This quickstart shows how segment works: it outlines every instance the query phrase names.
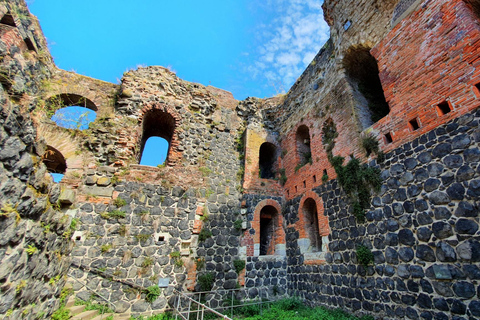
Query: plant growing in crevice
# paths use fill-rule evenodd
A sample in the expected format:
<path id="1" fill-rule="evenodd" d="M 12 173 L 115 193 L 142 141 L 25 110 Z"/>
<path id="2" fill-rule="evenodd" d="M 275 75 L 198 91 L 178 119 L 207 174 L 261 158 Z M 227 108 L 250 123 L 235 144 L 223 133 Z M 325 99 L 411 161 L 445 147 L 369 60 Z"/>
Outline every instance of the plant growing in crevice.
<path id="1" fill-rule="evenodd" d="M 382 181 L 379 168 L 371 167 L 365 164 L 362 165 L 359 160 L 352 156 L 349 162 L 344 166 L 344 158 L 340 156 L 333 156 L 333 151 L 335 144 L 335 139 L 338 135 L 334 121 L 329 118 L 325 123 L 322 129 L 323 135 L 322 143 L 323 143 L 327 152 L 328 159 L 334 168 L 337 175 L 337 180 L 343 189 L 349 196 L 352 201 L 352 209 L 353 213 L 359 222 L 364 222 L 365 218 L 365 209 L 369 208 L 370 204 L 371 192 L 376 192 L 380 191 Z"/>
<path id="2" fill-rule="evenodd" d="M 145 300 L 151 303 L 152 303 L 160 296 L 161 292 L 160 287 L 159 289 L 158 285 L 152 285 L 154 286 L 150 286 L 144 290 L 145 296 Z"/>
<path id="3" fill-rule="evenodd" d="M 242 221 L 241 219 L 237 219 L 234 223 L 234 225 L 235 229 L 240 230 L 242 230 Z"/>
<path id="4" fill-rule="evenodd" d="M 210 291 L 212 290 L 215 278 L 213 273 L 206 273 L 204 274 L 199 276 L 198 279 L 198 284 L 199 284 L 202 291 Z"/>
<path id="5" fill-rule="evenodd" d="M 365 268 L 365 269 L 370 265 L 374 263 L 374 256 L 370 249 L 367 246 L 363 245 L 359 245 L 356 249 L 357 262 Z"/>
<path id="6" fill-rule="evenodd" d="M 208 229 L 203 227 L 199 234 L 198 239 L 200 242 L 204 241 L 209 238 L 212 237 L 212 232 Z"/>
<path id="7" fill-rule="evenodd" d="M 374 167 L 370 167 L 365 164 L 362 165 L 359 160 L 352 156 L 351 160 L 344 167 L 343 163 L 345 158 L 337 156 L 332 158 L 332 164 L 337 174 L 337 180 L 344 190 L 350 197 L 353 201 L 352 206 L 353 212 L 359 222 L 364 222 L 365 216 L 364 210 L 370 207 L 371 191 L 377 192 L 380 191 L 382 180 L 380 176 L 380 170 Z"/>
<path id="8" fill-rule="evenodd" d="M 239 260 L 234 260 L 234 266 L 237 273 L 238 274 L 244 269 L 245 269 L 246 264 L 245 260 L 243 260 L 237 259 Z"/>
<path id="9" fill-rule="evenodd" d="M 379 144 L 376 138 L 369 134 L 363 136 L 361 142 L 362 146 L 365 150 L 367 158 L 369 156 L 373 153 L 377 155 L 378 155 L 379 151 Z"/>
<path id="10" fill-rule="evenodd" d="M 196 269 L 197 271 L 203 269 L 205 266 L 205 260 L 202 256 L 202 258 L 199 258 L 195 260 Z"/>
<path id="11" fill-rule="evenodd" d="M 135 237 L 138 241 L 143 242 L 147 241 L 151 236 L 150 234 L 141 234 L 143 233 L 135 235 Z"/>
<path id="12" fill-rule="evenodd" d="M 114 205 L 118 208 L 125 206 L 127 203 L 126 204 L 126 200 L 123 199 L 119 197 L 115 199 L 113 203 L 114 203 Z"/>

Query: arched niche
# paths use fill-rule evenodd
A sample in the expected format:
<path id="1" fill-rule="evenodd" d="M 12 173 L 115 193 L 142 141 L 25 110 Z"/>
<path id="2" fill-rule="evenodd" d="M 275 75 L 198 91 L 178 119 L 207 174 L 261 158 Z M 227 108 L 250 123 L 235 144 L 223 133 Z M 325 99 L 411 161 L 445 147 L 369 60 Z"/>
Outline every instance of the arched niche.
<path id="1" fill-rule="evenodd" d="M 254 256 L 263 256 L 267 255 L 284 256 L 286 255 L 286 251 L 285 232 L 283 228 L 283 218 L 281 214 L 281 207 L 279 203 L 271 199 L 266 199 L 257 204 L 254 214 L 254 219 L 251 224 L 254 231 Z"/>
<path id="2" fill-rule="evenodd" d="M 357 93 L 363 97 L 361 100 L 357 94 L 358 114 L 363 127 L 367 128 L 387 115 L 390 111 L 389 105 L 386 101 L 379 75 L 379 71 L 376 59 L 370 54 L 370 48 L 363 46 L 358 46 L 349 49 L 343 60 L 343 65 L 346 71 L 348 77 L 354 86 Z"/>
<path id="3" fill-rule="evenodd" d="M 274 179 L 276 172 L 277 148 L 274 144 L 268 142 L 264 142 L 260 147 L 259 156 L 259 162 L 260 178 L 265 179 Z"/>
<path id="4" fill-rule="evenodd" d="M 304 256 L 305 260 L 314 260 L 312 261 L 324 260 L 324 256 L 328 249 L 328 236 L 330 232 L 328 218 L 324 213 L 323 201 L 314 191 L 307 191 L 299 203 L 299 221 L 296 225 L 299 233 L 299 238 L 297 242 L 300 251 Z"/>
<path id="5" fill-rule="evenodd" d="M 297 128 L 296 135 L 296 139 L 297 155 L 299 160 L 298 164 L 301 166 L 308 163 L 312 163 L 312 156 L 310 143 L 311 139 L 309 128 L 305 125 L 301 125 Z"/>

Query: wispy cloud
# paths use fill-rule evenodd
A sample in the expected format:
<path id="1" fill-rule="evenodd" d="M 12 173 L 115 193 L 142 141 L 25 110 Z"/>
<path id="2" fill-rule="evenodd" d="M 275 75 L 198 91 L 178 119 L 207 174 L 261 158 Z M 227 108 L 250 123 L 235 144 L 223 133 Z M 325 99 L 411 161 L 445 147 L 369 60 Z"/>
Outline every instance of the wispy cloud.
<path id="1" fill-rule="evenodd" d="M 254 77 L 265 77 L 270 86 L 274 86 L 277 92 L 287 91 L 312 60 L 329 37 L 329 29 L 323 17 L 322 0 L 267 0 L 265 4 L 277 16 L 270 23 L 261 25 L 258 30 L 257 37 L 261 44 L 258 49 L 258 57 L 253 65 L 249 67 L 250 74 Z"/>

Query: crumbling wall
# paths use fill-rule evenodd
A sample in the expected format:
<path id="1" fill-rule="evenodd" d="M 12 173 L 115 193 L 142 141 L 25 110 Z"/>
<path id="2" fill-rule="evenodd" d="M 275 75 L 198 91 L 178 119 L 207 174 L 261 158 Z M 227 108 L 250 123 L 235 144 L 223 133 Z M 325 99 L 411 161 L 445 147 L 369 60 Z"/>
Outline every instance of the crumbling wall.
<path id="1" fill-rule="evenodd" d="M 46 148 L 45 143 L 37 137 L 34 120 L 31 115 L 38 108 L 37 94 L 41 91 L 42 83 L 51 77 L 50 57 L 36 19 L 30 15 L 23 1 L 11 1 L 0 5 L 0 18 L 5 23 L 0 25 L 0 175 L 0 310 L 0 314 L 7 319 L 30 319 L 47 317 L 58 307 L 60 294 L 65 284 L 70 262 L 71 243 L 70 238 L 72 232 L 71 217 L 65 214 L 61 209 L 64 196 L 62 188 L 57 184 L 53 184 L 42 161 Z"/>

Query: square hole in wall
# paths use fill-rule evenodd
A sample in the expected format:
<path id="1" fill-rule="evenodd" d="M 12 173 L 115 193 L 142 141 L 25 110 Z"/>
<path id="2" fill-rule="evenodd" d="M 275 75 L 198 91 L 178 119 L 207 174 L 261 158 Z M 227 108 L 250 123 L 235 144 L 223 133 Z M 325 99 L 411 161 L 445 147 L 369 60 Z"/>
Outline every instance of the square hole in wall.
<path id="1" fill-rule="evenodd" d="M 393 142 L 393 139 L 391 133 L 388 133 L 384 135 L 386 144 L 389 144 Z"/>
<path id="2" fill-rule="evenodd" d="M 81 236 L 76 236 L 75 241 L 81 241 Z"/>
<path id="3" fill-rule="evenodd" d="M 448 113 L 452 110 L 448 102 L 446 101 L 443 102 L 439 104 L 438 104 L 436 108 L 439 116 L 442 116 Z"/>
<path id="4" fill-rule="evenodd" d="M 165 237 L 163 236 L 159 236 L 158 239 L 159 242 L 161 242 L 165 241 Z"/>
<path id="5" fill-rule="evenodd" d="M 316 183 L 316 175 L 313 175 L 313 182 Z"/>
<path id="6" fill-rule="evenodd" d="M 419 123 L 417 118 L 415 118 L 409 121 L 409 127 L 411 131 L 415 131 L 419 129 L 420 127 Z"/>

